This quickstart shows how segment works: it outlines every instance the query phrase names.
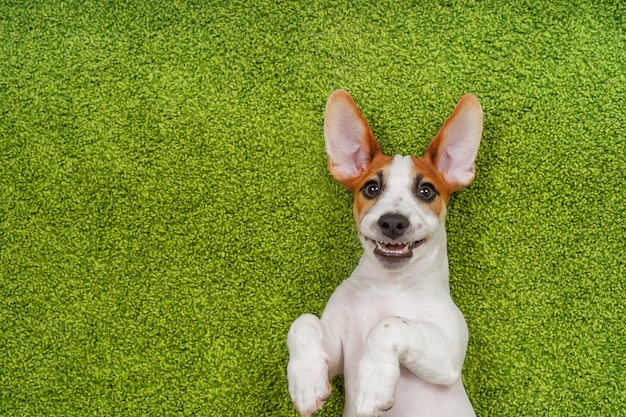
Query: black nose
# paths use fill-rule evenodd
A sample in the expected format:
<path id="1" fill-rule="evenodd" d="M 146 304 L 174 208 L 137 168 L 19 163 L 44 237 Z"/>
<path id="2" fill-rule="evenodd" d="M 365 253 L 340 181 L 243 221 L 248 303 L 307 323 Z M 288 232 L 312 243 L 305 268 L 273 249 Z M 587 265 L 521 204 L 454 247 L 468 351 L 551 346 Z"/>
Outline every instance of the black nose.
<path id="1" fill-rule="evenodd" d="M 398 214 L 385 214 L 379 218 L 378 223 L 384 235 L 392 239 L 396 239 L 404 233 L 406 229 L 409 225 L 409 220 L 405 216 Z"/>

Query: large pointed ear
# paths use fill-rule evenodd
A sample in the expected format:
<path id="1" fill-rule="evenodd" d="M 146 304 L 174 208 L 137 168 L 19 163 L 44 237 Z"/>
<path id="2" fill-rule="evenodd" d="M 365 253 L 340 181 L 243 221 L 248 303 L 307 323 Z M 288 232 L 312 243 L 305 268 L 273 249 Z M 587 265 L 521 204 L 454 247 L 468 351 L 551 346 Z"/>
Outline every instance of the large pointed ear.
<path id="1" fill-rule="evenodd" d="M 370 164 L 376 154 L 382 152 L 368 124 L 348 92 L 344 90 L 337 90 L 330 95 L 327 102 L 325 114 L 324 129 L 325 142 L 328 159 L 329 169 L 334 179 L 348 188 L 353 188 L 354 182 Z"/>
<path id="2" fill-rule="evenodd" d="M 474 162 L 477 154 L 482 134 L 483 117 L 482 110 L 479 100 L 474 95 L 468 94 L 461 98 L 453 112 L 445 122 L 426 150 L 425 155 L 443 176 L 453 192 L 466 187 L 473 181 L 475 174 L 475 166 Z"/>

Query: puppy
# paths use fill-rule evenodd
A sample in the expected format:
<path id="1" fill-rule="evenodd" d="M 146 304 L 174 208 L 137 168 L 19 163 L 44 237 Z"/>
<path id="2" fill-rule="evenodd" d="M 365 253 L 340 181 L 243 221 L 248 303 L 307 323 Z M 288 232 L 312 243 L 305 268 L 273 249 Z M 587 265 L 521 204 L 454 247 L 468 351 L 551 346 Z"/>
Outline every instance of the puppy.
<path id="1" fill-rule="evenodd" d="M 364 252 L 354 272 L 334 291 L 320 319 L 310 314 L 301 315 L 291 326 L 287 340 L 290 356 L 288 367 L 289 391 L 295 407 L 303 417 L 307 417 L 321 408 L 331 391 L 329 379 L 343 372 L 345 381 L 345 400 L 344 417 L 368 417 L 382 415 L 390 417 L 449 416 L 462 417 L 475 415 L 464 388 L 461 375 L 468 338 L 467 322 L 450 297 L 445 225 L 446 207 L 451 193 L 467 187 L 475 176 L 475 160 L 482 133 L 482 108 L 477 98 L 468 94 L 463 97 L 420 158 L 396 155 L 384 156 L 369 126 L 350 95 L 345 90 L 337 90 L 328 99 L 325 116 L 324 131 L 329 168 L 333 178 L 354 193 L 353 211 L 358 233 Z"/>

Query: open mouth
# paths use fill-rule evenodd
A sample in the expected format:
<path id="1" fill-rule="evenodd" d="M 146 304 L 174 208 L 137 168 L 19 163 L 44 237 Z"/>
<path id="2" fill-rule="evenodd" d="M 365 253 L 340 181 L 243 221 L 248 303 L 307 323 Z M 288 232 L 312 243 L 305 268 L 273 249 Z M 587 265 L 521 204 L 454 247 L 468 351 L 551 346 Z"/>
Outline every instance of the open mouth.
<path id="1" fill-rule="evenodd" d="M 413 249 L 419 246 L 426 240 L 422 239 L 417 241 L 411 242 L 385 242 L 373 241 L 375 245 L 374 253 L 379 256 L 391 258 L 408 258 L 412 257 L 413 253 Z"/>

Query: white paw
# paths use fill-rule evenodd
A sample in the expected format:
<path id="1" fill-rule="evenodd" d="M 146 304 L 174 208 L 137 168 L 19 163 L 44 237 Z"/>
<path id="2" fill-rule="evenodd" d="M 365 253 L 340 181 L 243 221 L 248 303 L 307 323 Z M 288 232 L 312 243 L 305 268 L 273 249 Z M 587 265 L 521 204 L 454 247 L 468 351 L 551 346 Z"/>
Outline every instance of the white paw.
<path id="1" fill-rule="evenodd" d="M 356 406 L 357 416 L 362 417 L 376 417 L 383 411 L 387 411 L 393 407 L 395 400 L 395 393 L 396 387 L 400 374 L 400 368 L 398 363 L 385 363 L 375 360 L 367 355 L 364 356 L 359 365 L 358 379 L 356 397 Z"/>
<path id="2" fill-rule="evenodd" d="M 306 357 L 293 358 L 289 360 L 288 368 L 289 390 L 294 405 L 302 417 L 307 417 L 321 409 L 324 403 L 331 393 L 331 387 L 328 380 L 328 367 L 330 364 L 330 359 L 323 351 L 318 354 Z"/>

